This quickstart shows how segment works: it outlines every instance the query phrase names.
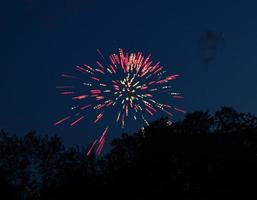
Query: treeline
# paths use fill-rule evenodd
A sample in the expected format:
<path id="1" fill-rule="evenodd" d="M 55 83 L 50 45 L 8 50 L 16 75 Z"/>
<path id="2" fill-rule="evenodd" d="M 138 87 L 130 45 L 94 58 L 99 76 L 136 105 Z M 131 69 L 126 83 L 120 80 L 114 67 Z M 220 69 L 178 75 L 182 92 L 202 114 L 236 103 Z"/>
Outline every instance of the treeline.
<path id="1" fill-rule="evenodd" d="M 71 148 L 66 148 L 58 137 L 39 136 L 35 132 L 31 132 L 23 137 L 19 137 L 11 135 L 2 130 L 0 134 L 0 199 L 18 199 L 34 200 L 57 199 L 98 199 L 102 198 L 109 199 L 172 199 L 177 200 L 206 199 L 257 199 L 256 181 L 257 177 L 257 117 L 248 113 L 240 113 L 231 108 L 224 107 L 212 115 L 207 112 L 200 111 L 187 114 L 183 120 L 170 124 L 167 118 L 163 118 L 152 123 L 144 129 L 132 135 L 124 134 L 119 138 L 113 140 L 110 152 L 100 157 L 93 155 L 89 157 L 85 156 L 86 149 L 77 147 Z"/>

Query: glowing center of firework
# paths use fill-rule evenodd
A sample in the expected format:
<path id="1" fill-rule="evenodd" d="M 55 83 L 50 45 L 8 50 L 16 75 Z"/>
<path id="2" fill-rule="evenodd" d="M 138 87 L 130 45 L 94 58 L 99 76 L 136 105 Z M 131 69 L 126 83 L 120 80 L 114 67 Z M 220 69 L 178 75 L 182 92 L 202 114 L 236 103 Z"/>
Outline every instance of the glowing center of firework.
<path id="1" fill-rule="evenodd" d="M 138 94 L 138 89 L 133 81 L 135 80 L 135 76 L 131 77 L 130 78 L 130 74 L 128 72 L 127 77 L 120 81 L 121 86 L 121 90 L 119 91 L 117 99 L 120 97 L 122 98 L 122 104 L 126 103 L 125 102 L 125 101 L 129 102 L 128 101 L 132 104 L 134 99 L 137 99 Z"/>
<path id="2" fill-rule="evenodd" d="M 131 81 L 128 81 L 124 82 L 124 87 L 122 91 L 125 92 L 123 91 L 127 92 L 128 97 L 129 96 L 133 95 L 131 94 L 135 92 L 135 91 L 131 84 L 133 82 Z"/>

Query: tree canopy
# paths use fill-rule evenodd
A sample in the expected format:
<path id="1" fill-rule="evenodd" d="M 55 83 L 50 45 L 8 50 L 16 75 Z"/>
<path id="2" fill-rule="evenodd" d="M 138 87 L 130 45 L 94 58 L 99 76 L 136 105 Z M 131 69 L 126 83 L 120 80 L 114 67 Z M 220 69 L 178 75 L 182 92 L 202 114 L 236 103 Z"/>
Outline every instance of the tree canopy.
<path id="1" fill-rule="evenodd" d="M 93 155 L 88 158 L 85 154 L 85 148 L 80 147 L 67 148 L 62 144 L 61 139 L 55 136 L 51 137 L 41 136 L 33 132 L 29 132 L 23 137 L 14 136 L 2 130 L 0 134 L 0 197 L 8 197 L 2 199 L 26 199 L 30 200 L 59 199 L 82 199 L 91 198 L 98 199 L 102 198 L 123 199 L 203 199 L 238 198 L 247 199 L 257 197 L 254 183 L 257 177 L 257 117 L 251 114 L 238 112 L 231 108 L 224 107 L 212 114 L 206 111 L 198 111 L 187 114 L 183 120 L 169 124 L 167 118 L 162 118 L 153 122 L 148 126 L 134 134 L 124 134 L 112 141 L 110 150 L 107 154 L 100 157 Z"/>

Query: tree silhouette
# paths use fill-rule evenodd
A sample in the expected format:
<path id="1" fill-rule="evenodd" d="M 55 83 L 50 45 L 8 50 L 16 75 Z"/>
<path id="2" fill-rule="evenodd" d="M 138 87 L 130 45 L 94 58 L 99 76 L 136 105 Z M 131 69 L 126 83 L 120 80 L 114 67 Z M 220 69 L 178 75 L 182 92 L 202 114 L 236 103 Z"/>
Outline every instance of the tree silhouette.
<path id="1" fill-rule="evenodd" d="M 83 199 L 90 198 L 98 199 L 102 198 L 123 199 L 196 199 L 230 199 L 235 198 L 248 199 L 257 197 L 254 182 L 257 177 L 256 169 L 257 165 L 257 117 L 251 114 L 238 112 L 231 108 L 224 107 L 212 114 L 206 111 L 199 111 L 187 114 L 183 120 L 170 125 L 167 118 L 162 118 L 153 122 L 143 130 L 131 135 L 125 134 L 113 140 L 108 154 L 98 157 L 93 154 L 89 157 L 85 156 L 85 147 L 66 148 L 58 137 L 39 136 L 35 132 L 31 132 L 23 137 L 15 137 L 1 130 L 0 137 L 0 195 L 9 197 L 4 199 L 70 199 L 79 197 Z"/>

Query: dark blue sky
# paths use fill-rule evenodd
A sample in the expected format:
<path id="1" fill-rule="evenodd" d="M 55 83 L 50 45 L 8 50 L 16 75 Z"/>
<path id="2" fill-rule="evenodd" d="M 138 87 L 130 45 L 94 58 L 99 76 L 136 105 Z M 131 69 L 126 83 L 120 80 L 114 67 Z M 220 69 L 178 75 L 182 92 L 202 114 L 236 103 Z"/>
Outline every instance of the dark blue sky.
<path id="1" fill-rule="evenodd" d="M 5 129 L 12 133 L 21 135 L 32 129 L 36 129 L 43 134 L 56 134 L 62 137 L 66 144 L 81 144 L 90 142 L 97 128 L 92 128 L 90 124 L 84 123 L 74 128 L 60 127 L 53 127 L 53 122 L 66 112 L 70 101 L 59 96 L 55 88 L 59 83 L 59 75 L 64 72 L 71 72 L 76 64 L 94 63 L 97 55 L 95 49 L 100 48 L 106 56 L 121 47 L 129 51 L 142 51 L 147 54 L 151 52 L 156 61 L 160 60 L 170 73 L 180 73 L 181 77 L 175 82 L 176 88 L 184 94 L 185 98 L 180 105 L 188 111 L 207 109 L 213 111 L 221 106 L 231 106 L 241 111 L 251 112 L 257 114 L 257 55 L 257 3 L 253 1 L 187 1 L 183 0 L 171 1 L 119 1 L 79 0 L 8 0 L 0 2 L 0 71 L 1 75 L 0 84 L 1 93 L 0 116 L 0 127 Z M 217 55 L 210 64 L 202 63 L 198 40 L 205 31 L 213 31 L 222 32 L 224 37 L 224 43 L 217 48 Z"/>

